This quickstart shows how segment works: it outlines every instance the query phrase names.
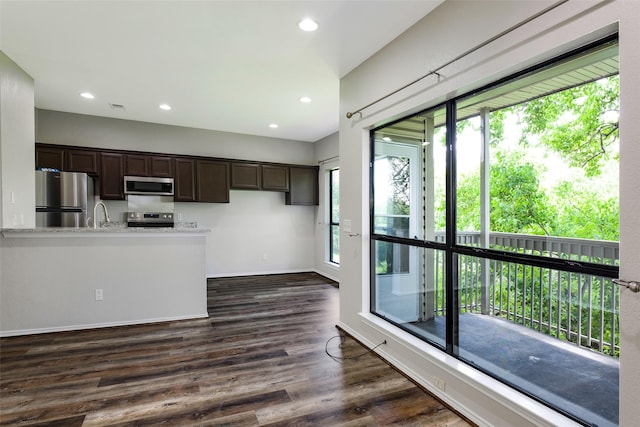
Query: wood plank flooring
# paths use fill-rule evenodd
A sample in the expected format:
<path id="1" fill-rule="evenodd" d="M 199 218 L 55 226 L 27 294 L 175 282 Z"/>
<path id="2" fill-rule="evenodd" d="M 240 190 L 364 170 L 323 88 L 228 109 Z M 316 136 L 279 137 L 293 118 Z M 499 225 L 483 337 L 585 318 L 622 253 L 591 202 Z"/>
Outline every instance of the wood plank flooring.
<path id="1" fill-rule="evenodd" d="M 326 341 L 338 334 L 335 325 L 338 319 L 338 290 L 329 280 L 312 273 L 297 274 L 211 279 L 208 284 L 208 303 L 210 318 L 204 319 L 7 338 L 0 339 L 0 425 L 23 426 L 259 426 L 467 426 L 466 422 L 371 353 L 354 360 L 333 361 L 325 352 Z M 339 338 L 329 341 L 328 351 L 335 356 L 351 357 L 366 353 L 366 349 L 347 337 L 341 346 Z"/>

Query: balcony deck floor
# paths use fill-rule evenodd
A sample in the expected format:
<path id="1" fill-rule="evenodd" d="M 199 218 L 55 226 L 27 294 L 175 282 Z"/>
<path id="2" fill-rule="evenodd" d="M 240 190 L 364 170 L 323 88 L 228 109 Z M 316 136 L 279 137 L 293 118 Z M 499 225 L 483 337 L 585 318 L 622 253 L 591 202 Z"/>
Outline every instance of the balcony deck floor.
<path id="1" fill-rule="evenodd" d="M 486 372 L 490 372 L 502 380 L 543 400 L 560 409 L 577 415 L 584 420 L 598 426 L 617 426 L 619 418 L 619 359 L 600 354 L 548 336 L 523 326 L 499 318 L 477 314 L 462 314 L 459 320 L 460 337 L 459 335 L 460 358 Z M 418 335 L 444 337 L 445 323 L 444 316 L 430 321 L 408 323 L 404 325 Z"/>

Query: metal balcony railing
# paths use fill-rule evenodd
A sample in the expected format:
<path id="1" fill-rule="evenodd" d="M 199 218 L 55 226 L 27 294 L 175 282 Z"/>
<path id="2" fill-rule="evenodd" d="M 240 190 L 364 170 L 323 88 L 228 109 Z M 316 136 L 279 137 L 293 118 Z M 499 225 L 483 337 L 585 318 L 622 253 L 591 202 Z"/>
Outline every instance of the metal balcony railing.
<path id="1" fill-rule="evenodd" d="M 619 352 L 619 290 L 611 279 L 584 274 L 566 272 L 516 263 L 485 259 L 461 254 L 458 258 L 457 288 L 461 313 L 476 313 L 500 317 L 557 338 L 616 357 Z M 504 233 L 489 233 L 489 245 L 491 249 L 609 265 L 619 265 L 619 247 L 618 242 Z M 427 313 L 427 317 L 445 315 L 445 297 L 444 280 L 436 279 L 433 284 L 436 303 L 433 314 Z M 480 247 L 480 232 L 463 232 L 457 234 L 457 244 Z M 439 271 L 444 271 L 444 253 L 440 252 L 435 256 L 433 269 L 435 279 L 442 276 Z M 436 241 L 444 241 L 444 234 L 436 233 Z"/>
<path id="2" fill-rule="evenodd" d="M 460 313 L 475 313 L 499 317 L 535 330 L 553 337 L 614 356 L 619 355 L 619 288 L 608 278 L 551 269 L 466 255 L 457 255 L 457 288 Z M 485 239 L 490 249 L 607 265 L 619 265 L 619 242 L 492 232 Z M 444 252 L 435 250 L 433 256 L 425 257 L 422 262 L 422 288 L 427 290 L 423 296 L 423 319 L 429 319 L 445 315 L 445 261 Z M 393 250 L 386 252 L 382 261 L 386 268 L 386 274 L 399 274 L 408 272 L 410 252 L 406 245 L 394 245 Z M 408 220 L 403 215 L 391 220 L 387 218 L 375 227 L 377 233 L 395 236 L 408 237 Z M 481 232 L 457 232 L 457 244 L 480 248 L 482 239 Z M 444 242 L 444 232 L 435 232 L 434 241 Z"/>

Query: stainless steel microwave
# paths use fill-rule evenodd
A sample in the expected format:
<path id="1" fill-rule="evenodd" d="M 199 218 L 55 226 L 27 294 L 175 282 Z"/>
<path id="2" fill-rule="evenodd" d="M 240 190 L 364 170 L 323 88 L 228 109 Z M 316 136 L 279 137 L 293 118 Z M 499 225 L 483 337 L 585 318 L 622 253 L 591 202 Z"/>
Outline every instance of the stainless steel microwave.
<path id="1" fill-rule="evenodd" d="M 146 177 L 130 176 L 124 176 L 124 194 L 147 195 L 154 195 L 173 196 L 174 192 L 174 182 L 173 178 Z"/>

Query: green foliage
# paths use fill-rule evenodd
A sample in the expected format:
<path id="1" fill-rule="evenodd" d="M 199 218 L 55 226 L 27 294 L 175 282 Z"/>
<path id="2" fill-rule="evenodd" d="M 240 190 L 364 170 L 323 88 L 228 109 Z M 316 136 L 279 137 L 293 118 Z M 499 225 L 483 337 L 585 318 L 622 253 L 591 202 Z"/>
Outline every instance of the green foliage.
<path id="1" fill-rule="evenodd" d="M 495 164 L 490 168 L 490 229 L 495 232 L 521 233 L 543 235 L 549 235 L 549 230 L 555 226 L 555 213 L 548 196 L 540 187 L 536 167 L 532 164 L 525 161 L 522 155 L 509 152 L 497 152 Z M 480 181 L 478 173 L 462 178 L 457 186 L 457 225 L 459 230 L 480 230 Z"/>
<path id="2" fill-rule="evenodd" d="M 504 122 L 508 115 L 514 113 L 514 108 L 504 109 L 498 110 L 491 112 L 490 116 L 491 118 L 489 123 L 490 131 L 490 146 L 492 149 L 499 146 L 500 142 L 504 140 Z"/>
<path id="3" fill-rule="evenodd" d="M 614 241 L 619 239 L 618 196 L 604 196 L 601 186 L 608 185 L 595 181 L 611 160 L 618 160 L 618 121 L 607 121 L 607 117 L 617 118 L 619 78 L 614 76 L 519 105 L 492 112 L 490 118 L 490 146 L 493 154 L 490 170 L 490 227 L 492 231 L 547 235 Z M 480 179 L 477 173 L 457 179 L 457 224 L 459 230 L 480 230 Z M 540 180 L 545 166 L 527 157 L 527 151 L 540 146 L 559 154 L 566 162 L 566 167 L 578 168 L 586 179 L 580 182 L 566 181 L 560 182 L 552 188 L 541 186 Z M 505 121 L 516 114 L 522 131 L 517 147 L 505 146 Z M 445 201 L 443 197 L 439 202 L 440 210 L 445 210 Z"/>
<path id="4" fill-rule="evenodd" d="M 607 159 L 618 155 L 612 147 L 619 137 L 618 113 L 619 109 L 619 76 L 614 76 L 542 97 L 511 108 L 514 113 L 518 114 L 524 124 L 521 143 L 526 146 L 531 137 L 540 138 L 540 142 L 561 155 L 573 166 L 582 168 L 588 176 L 598 175 Z"/>
<path id="5" fill-rule="evenodd" d="M 590 188 L 578 188 L 571 182 L 563 182 L 554 189 L 557 200 L 555 204 L 557 208 L 558 216 L 553 234 L 561 236 L 614 241 L 619 240 L 619 202 L 618 197 L 605 198 L 594 189 Z"/>
<path id="6" fill-rule="evenodd" d="M 496 153 L 496 165 L 491 167 L 490 176 L 490 222 L 492 231 L 511 232 L 523 232 L 529 234 L 540 234 L 549 235 L 549 229 L 554 217 L 547 195 L 540 188 L 535 166 L 527 162 L 519 155 L 503 153 Z"/>

